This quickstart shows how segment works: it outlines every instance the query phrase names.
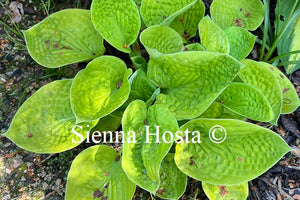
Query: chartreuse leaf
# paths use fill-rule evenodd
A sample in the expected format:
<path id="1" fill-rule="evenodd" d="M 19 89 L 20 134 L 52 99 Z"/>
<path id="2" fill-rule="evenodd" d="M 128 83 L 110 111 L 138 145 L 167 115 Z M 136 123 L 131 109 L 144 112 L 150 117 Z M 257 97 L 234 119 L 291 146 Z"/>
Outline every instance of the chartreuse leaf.
<path id="1" fill-rule="evenodd" d="M 214 0 L 210 8 L 210 13 L 213 20 L 217 24 L 224 29 L 228 27 L 235 26 L 241 27 L 245 28 L 249 30 L 255 30 L 262 23 L 264 16 L 264 6 L 260 0 Z"/>
<path id="2" fill-rule="evenodd" d="M 72 81 L 72 79 L 56 81 L 42 87 L 28 99 L 23 104 L 19 109 L 13 119 L 9 129 L 5 134 L 5 135 L 20 147 L 26 150 L 38 153 L 56 153 L 71 149 L 79 145 L 77 136 L 74 134 L 74 130 L 84 138 L 86 137 L 85 132 L 89 131 L 92 127 L 96 125 L 97 121 L 79 124 L 82 127 L 75 128 L 74 125 L 76 120 L 71 108 L 69 93 Z"/>
<path id="3" fill-rule="evenodd" d="M 212 21 L 209 16 L 206 16 L 200 21 L 199 26 L 199 32 L 202 45 L 206 48 L 207 51 L 224 53 L 229 54 L 230 50 L 229 42 L 225 32 Z"/>
<path id="4" fill-rule="evenodd" d="M 125 200 L 132 199 L 136 188 L 135 184 L 130 181 L 122 169 L 120 155 L 113 148 L 103 145 L 95 145 L 83 151 L 76 157 L 71 166 L 68 176 L 65 200 L 79 200 L 102 199 L 121 200 Z"/>
<path id="5" fill-rule="evenodd" d="M 184 192 L 186 188 L 187 180 L 187 176 L 180 171 L 176 165 L 174 159 L 174 154 L 172 153 L 168 153 L 162 162 L 160 170 L 160 176 L 161 180 L 159 188 L 156 193 L 156 196 L 166 199 L 172 199 L 176 200 L 180 198 Z"/>
<path id="6" fill-rule="evenodd" d="M 147 27 L 160 24 L 168 26 L 177 16 L 183 13 L 194 5 L 197 1 L 198 0 L 163 0 L 157 1 L 147 0 L 143 0 L 141 4 L 141 6 L 140 10 L 142 18 L 144 22 Z"/>
<path id="7" fill-rule="evenodd" d="M 117 130 L 121 124 L 122 114 L 123 113 L 117 110 L 112 113 L 100 119 L 97 124 L 92 130 L 91 133 L 95 132 L 96 131 L 102 132 L 105 131 L 112 131 L 110 132 Z"/>
<path id="8" fill-rule="evenodd" d="M 236 185 L 230 185 L 226 186 L 220 185 L 213 185 L 208 183 L 202 182 L 202 187 L 205 193 L 208 197 L 211 200 L 234 200 L 232 199 L 246 200 L 246 199 L 248 195 L 248 184 L 247 182 Z"/>
<path id="9" fill-rule="evenodd" d="M 246 59 L 241 62 L 246 66 L 244 68 L 240 70 L 238 74 L 239 76 L 243 81 L 244 82 L 252 85 L 262 92 L 267 99 L 271 106 L 274 114 L 274 118 L 270 122 L 276 125 L 281 112 L 282 106 L 282 91 L 281 91 L 279 82 L 275 76 L 273 72 L 273 67 L 267 63 L 259 62 L 254 61 Z M 258 114 L 262 115 L 261 113 Z"/>
<path id="10" fill-rule="evenodd" d="M 204 47 L 199 43 L 192 43 L 187 45 L 183 48 L 187 50 L 185 51 L 206 51 L 205 47 Z"/>
<path id="11" fill-rule="evenodd" d="M 103 56 L 98 58 L 97 58 L 90 62 L 85 69 L 81 70 L 76 76 L 72 84 L 71 91 L 71 100 L 72 108 L 76 116 L 77 123 L 87 121 L 91 121 L 102 117 L 112 112 L 122 105 L 127 99 L 129 95 L 130 89 L 130 85 L 128 79 L 132 72 L 130 68 L 128 70 L 124 62 L 118 58 L 111 56 Z"/>
<path id="12" fill-rule="evenodd" d="M 240 184 L 253 179 L 265 172 L 271 167 L 285 154 L 291 149 L 280 136 L 270 130 L 264 128 L 253 124 L 237 120 L 229 119 L 195 119 L 180 127 L 179 131 L 187 131 L 191 132 L 196 131 L 200 132 L 201 136 L 201 143 L 192 143 L 190 138 L 192 134 L 185 135 L 185 142 L 176 144 L 175 162 L 180 170 L 192 178 L 212 184 L 217 185 L 231 185 Z"/>
<path id="13" fill-rule="evenodd" d="M 90 60 L 104 53 L 105 49 L 103 45 L 103 40 L 100 34 L 95 29 L 90 18 L 90 11 L 81 9 L 67 9 L 55 13 L 51 15 L 38 24 L 23 32 L 25 37 L 26 45 L 31 56 L 37 63 L 46 67 L 54 68 L 74 63 Z"/>
<path id="14" fill-rule="evenodd" d="M 263 65 L 268 66 L 271 71 L 272 71 L 279 82 L 283 97 L 283 102 L 281 114 L 287 114 L 291 113 L 295 110 L 297 109 L 300 104 L 299 98 L 297 93 L 293 85 L 287 77 L 278 69 L 269 64 L 265 63 L 260 63 Z"/>
<path id="15" fill-rule="evenodd" d="M 235 58 L 240 61 L 246 58 L 249 54 L 253 48 L 256 38 L 256 36 L 255 36 L 245 29 L 244 28 L 236 27 L 230 27 L 224 30 L 227 37 L 229 41 L 230 48 L 230 52 L 229 54 Z"/>
<path id="16" fill-rule="evenodd" d="M 211 52 L 191 51 L 165 55 L 157 58 L 151 58 L 149 62 L 147 76 L 157 84 L 161 89 L 161 94 L 156 98 L 156 103 L 166 105 L 178 120 L 188 119 L 192 119 L 197 117 L 204 112 L 234 78 L 238 71 L 243 65 L 230 56 L 223 54 Z"/>
<path id="17" fill-rule="evenodd" d="M 240 115 L 235 112 L 234 112 L 227 108 L 222 104 L 217 102 L 214 102 L 214 103 L 210 105 L 206 111 L 199 116 L 199 118 L 209 118 L 226 119 L 234 119 L 245 120 L 245 117 L 244 117 Z"/>
<path id="18" fill-rule="evenodd" d="M 168 109 L 162 105 L 153 105 L 147 111 L 146 105 L 143 101 L 137 100 L 128 105 L 124 113 L 122 121 L 123 130 L 125 135 L 124 139 L 123 152 L 122 167 L 130 180 L 142 188 L 154 194 L 155 194 L 160 184 L 160 176 L 159 171 L 162 160 L 168 152 L 172 145 L 175 138 L 172 138 L 170 133 L 165 134 L 165 130 L 174 133 L 177 131 L 178 127 L 177 121 Z"/>
<path id="19" fill-rule="evenodd" d="M 131 0 L 93 0 L 91 7 L 91 15 L 92 21 L 96 28 L 106 41 L 110 43 L 114 47 L 123 52 L 128 53 L 130 52 L 130 45 L 134 43 L 136 40 L 140 31 L 141 23 L 139 12 L 135 3 Z"/>
<path id="20" fill-rule="evenodd" d="M 198 24 L 199 22 L 203 17 L 205 12 L 205 8 L 204 3 L 201 1 L 203 0 L 199 0 L 182 14 L 178 15 L 173 21 L 170 25 L 170 27 L 171 27 L 175 30 L 181 35 L 183 39 L 187 40 L 195 35 L 198 28 Z"/>
<path id="21" fill-rule="evenodd" d="M 270 104 L 267 99 L 260 90 L 257 89 L 253 86 L 249 84 L 243 83 L 239 83 L 235 82 L 230 84 L 217 99 L 217 102 L 221 103 L 222 105 L 239 114 L 247 118 L 258 121 L 262 121 L 266 122 L 270 121 L 275 118 Z"/>
<path id="22" fill-rule="evenodd" d="M 143 31 L 140 36 L 140 39 L 143 45 L 144 46 L 151 57 L 157 57 L 161 55 L 162 54 L 169 54 L 173 53 L 180 52 L 183 50 L 183 42 L 181 37 L 176 31 L 171 28 L 167 26 L 161 25 L 155 25 L 157 26 L 152 26 Z"/>

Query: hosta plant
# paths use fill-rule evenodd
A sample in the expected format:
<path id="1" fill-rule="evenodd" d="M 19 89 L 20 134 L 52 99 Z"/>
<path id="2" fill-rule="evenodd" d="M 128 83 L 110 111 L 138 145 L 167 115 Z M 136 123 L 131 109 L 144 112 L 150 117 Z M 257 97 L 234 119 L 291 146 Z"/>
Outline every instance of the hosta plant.
<path id="1" fill-rule="evenodd" d="M 205 8 L 201 0 L 162 0 L 158 1 L 146 0 L 93 0 L 91 10 L 71 9 L 63 10 L 53 14 L 24 32 L 27 47 L 32 58 L 41 65 L 51 68 L 61 67 L 72 63 L 89 61 L 85 69 L 79 71 L 73 79 L 58 80 L 42 87 L 20 107 L 5 135 L 23 149 L 39 153 L 57 153 L 71 149 L 84 142 L 97 144 L 81 152 L 74 160 L 68 175 L 65 199 L 132 199 L 136 185 L 159 197 L 166 199 L 179 199 L 186 189 L 187 175 L 202 182 L 204 191 L 210 199 L 246 199 L 248 192 L 247 182 L 264 173 L 291 149 L 280 136 L 268 129 L 245 121 L 249 119 L 276 125 L 280 114 L 292 113 L 299 105 L 297 93 L 289 80 L 279 69 L 265 62 L 257 62 L 246 58 L 253 48 L 256 38 L 250 31 L 254 30 L 262 23 L 264 15 L 264 6 L 260 0 L 214 0 L 210 8 L 210 16 L 204 16 Z M 132 64 L 112 55 L 102 55 L 105 51 L 104 39 L 113 47 L 131 57 Z M 191 38 L 199 34 L 201 43 L 191 43 Z M 107 143 L 121 143 L 122 147 L 116 150 Z M 146 50 L 147 54 L 140 52 Z"/>

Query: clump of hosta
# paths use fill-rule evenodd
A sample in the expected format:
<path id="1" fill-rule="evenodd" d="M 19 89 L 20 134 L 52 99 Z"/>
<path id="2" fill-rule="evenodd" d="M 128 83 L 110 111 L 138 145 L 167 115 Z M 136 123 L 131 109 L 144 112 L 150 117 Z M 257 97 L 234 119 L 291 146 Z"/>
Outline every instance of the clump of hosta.
<path id="1" fill-rule="evenodd" d="M 69 172 L 65 199 L 131 199 L 137 185 L 155 195 L 167 199 L 177 199 L 184 193 L 187 182 L 187 176 L 202 181 L 204 190 L 210 199 L 246 199 L 248 192 L 247 182 L 264 173 L 291 149 L 276 133 L 257 125 L 245 122 L 246 118 L 257 121 L 267 122 L 276 125 L 280 114 L 292 113 L 299 105 L 299 99 L 293 86 L 286 76 L 270 64 L 246 59 L 254 45 L 256 37 L 247 30 L 254 30 L 262 23 L 264 14 L 263 4 L 258 0 L 214 0 L 210 9 L 211 16 L 204 16 L 205 7 L 201 0 L 162 0 L 158 1 L 146 0 L 93 0 L 90 11 L 78 9 L 68 9 L 53 14 L 35 26 L 24 32 L 29 53 L 35 61 L 44 66 L 54 68 L 77 62 L 90 61 L 73 79 L 55 81 L 41 88 L 20 107 L 5 135 L 22 148 L 39 153 L 58 153 L 75 147 L 83 142 L 102 144 L 93 146 L 80 153 L 75 159 Z M 121 59 L 110 55 L 101 56 L 105 51 L 103 39 L 119 50 L 130 54 L 134 67 L 129 69 Z M 107 141 L 123 143 L 119 152 L 106 145 Z M 141 56 L 139 44 L 143 45 L 149 55 L 149 61 Z M 202 43 L 190 43 L 189 39 L 197 34 L 197 29 Z M 101 137 L 105 134 L 111 138 Z"/>

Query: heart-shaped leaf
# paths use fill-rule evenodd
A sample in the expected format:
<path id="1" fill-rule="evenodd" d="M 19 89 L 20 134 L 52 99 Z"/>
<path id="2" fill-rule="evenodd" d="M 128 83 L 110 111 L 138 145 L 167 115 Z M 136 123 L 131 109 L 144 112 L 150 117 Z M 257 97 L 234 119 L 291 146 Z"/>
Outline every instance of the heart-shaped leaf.
<path id="1" fill-rule="evenodd" d="M 179 131 L 197 131 L 201 133 L 201 143 L 183 142 L 176 145 L 175 161 L 180 170 L 192 178 L 216 185 L 231 185 L 244 183 L 255 178 L 263 173 L 271 167 L 285 154 L 291 149 L 280 136 L 270 130 L 261 127 L 253 124 L 237 120 L 227 119 L 195 119 L 180 127 Z M 186 141 L 190 141 L 188 137 L 192 134 L 185 134 Z"/>
<path id="2" fill-rule="evenodd" d="M 157 57 L 161 55 L 162 54 L 169 54 L 173 53 L 180 52 L 183 50 L 183 42 L 181 37 L 176 31 L 171 28 L 167 26 L 161 25 L 155 25 L 157 26 L 152 26 L 143 31 L 140 36 L 140 39 L 143 45 L 144 46 L 151 57 Z"/>
<path id="3" fill-rule="evenodd" d="M 179 199 L 185 191 L 187 182 L 187 176 L 180 171 L 177 167 L 174 160 L 174 154 L 172 153 L 168 153 L 162 162 L 160 170 L 160 176 L 161 180 L 159 188 L 156 193 L 156 196 L 166 199 L 175 200 Z"/>
<path id="4" fill-rule="evenodd" d="M 206 48 L 207 51 L 224 53 L 229 54 L 230 50 L 229 40 L 228 39 L 224 31 L 217 25 L 211 20 L 209 16 L 206 16 L 200 21 L 199 26 L 199 32 L 201 40 L 202 45 Z"/>
<path id="5" fill-rule="evenodd" d="M 279 82 L 275 76 L 275 75 L 272 70 L 274 70 L 272 66 L 266 63 L 261 62 L 257 62 L 250 60 L 245 60 L 241 62 L 246 65 L 245 66 L 245 67 L 239 71 L 238 75 L 243 81 L 244 82 L 252 85 L 262 92 L 269 102 L 272 108 L 273 114 L 274 112 L 274 117 L 271 121 L 271 123 L 276 124 L 281 112 L 282 106 L 282 91 L 281 91 Z M 262 116 L 264 114 L 258 113 Z"/>
<path id="6" fill-rule="evenodd" d="M 238 27 L 230 27 L 226 29 L 225 28 L 225 33 L 229 41 L 230 49 L 230 55 L 240 61 L 246 58 L 249 54 L 253 48 L 254 44 L 255 44 L 256 36 L 255 36 L 246 30 L 246 29 Z"/>
<path id="7" fill-rule="evenodd" d="M 249 84 L 235 82 L 230 84 L 217 99 L 217 102 L 221 103 L 222 105 L 239 114 L 247 118 L 258 121 L 262 121 L 266 122 L 270 121 L 275 118 L 270 104 L 267 99 L 260 90 L 257 89 L 253 86 Z"/>
<path id="8" fill-rule="evenodd" d="M 248 195 L 248 183 L 246 182 L 241 184 L 235 185 L 230 185 L 226 186 L 222 185 L 213 185 L 208 183 L 202 182 L 202 187 L 206 195 L 212 200 L 234 200 L 232 199 L 246 200 L 246 199 Z"/>
<path id="9" fill-rule="evenodd" d="M 120 154 L 116 153 L 114 149 L 110 147 L 102 145 L 95 145 L 83 151 L 77 156 L 73 162 L 68 175 L 65 200 L 72 200 L 78 199 L 82 200 L 99 199 L 124 200 L 132 199 L 134 194 L 136 186 L 128 179 L 121 166 Z"/>
<path id="10" fill-rule="evenodd" d="M 245 28 L 249 30 L 255 30 L 262 22 L 264 18 L 264 6 L 260 0 L 214 0 L 210 8 L 210 13 L 213 20 L 217 24 L 224 29 L 228 27 L 235 26 L 241 27 Z"/>
<path id="11" fill-rule="evenodd" d="M 112 112 L 122 105 L 128 98 L 130 90 L 130 85 L 128 79 L 132 72 L 131 69 L 128 69 L 123 61 L 116 57 L 110 56 L 104 56 L 97 58 L 90 62 L 85 69 L 81 70 L 76 76 L 73 81 L 71 89 L 71 100 L 72 108 L 76 116 L 77 123 L 91 121 L 102 117 Z"/>
<path id="12" fill-rule="evenodd" d="M 93 0 L 91 7 L 91 17 L 94 24 L 96 28 L 106 41 L 110 43 L 114 47 L 123 52 L 128 53 L 130 52 L 130 45 L 134 43 L 136 40 L 140 31 L 141 23 L 139 12 L 135 3 L 131 0 Z"/>
<path id="13" fill-rule="evenodd" d="M 162 104 L 166 105 L 178 120 L 189 119 L 195 118 L 205 111 L 234 78 L 237 73 L 242 66 L 242 64 L 238 62 L 230 56 L 223 54 L 211 52 L 191 51 L 166 55 L 155 58 L 151 58 L 149 62 L 147 76 L 157 84 L 161 89 L 161 93 L 157 98 L 156 103 Z"/>
<path id="14" fill-rule="evenodd" d="M 171 147 L 175 139 L 172 134 L 176 132 L 178 128 L 177 121 L 168 109 L 162 105 L 153 105 L 147 111 L 146 105 L 142 100 L 137 100 L 129 104 L 123 115 L 122 123 L 124 134 L 124 136 L 122 167 L 130 180 L 142 188 L 154 194 L 155 194 L 159 187 L 160 183 L 160 175 L 159 171 L 161 163 Z"/>
<path id="15" fill-rule="evenodd" d="M 26 31 L 23 32 L 25 37 L 26 45 L 31 56 L 37 63 L 46 67 L 54 68 L 74 63 L 90 60 L 104 53 L 105 49 L 103 45 L 103 40 L 100 34 L 95 29 L 90 18 L 90 11 L 79 9 L 67 9 L 54 13 L 41 22 Z"/>
<path id="16" fill-rule="evenodd" d="M 143 0 L 141 6 L 140 11 L 144 22 L 147 27 L 155 25 L 160 25 L 160 24 L 168 26 L 177 16 L 183 13 L 194 5 L 197 1 L 198 0 L 163 0 L 157 1 L 147 0 Z"/>
<path id="17" fill-rule="evenodd" d="M 75 123 L 76 119 L 72 111 L 70 103 L 70 98 L 69 94 L 72 81 L 73 80 L 69 79 L 67 80 L 56 81 L 44 86 L 23 103 L 14 117 L 9 129 L 5 135 L 20 147 L 26 150 L 38 153 L 56 153 L 71 149 L 77 146 L 81 143 L 78 137 L 81 137 L 81 141 L 87 136 L 84 134 L 96 125 L 97 121 L 79 124 L 76 128 Z"/>

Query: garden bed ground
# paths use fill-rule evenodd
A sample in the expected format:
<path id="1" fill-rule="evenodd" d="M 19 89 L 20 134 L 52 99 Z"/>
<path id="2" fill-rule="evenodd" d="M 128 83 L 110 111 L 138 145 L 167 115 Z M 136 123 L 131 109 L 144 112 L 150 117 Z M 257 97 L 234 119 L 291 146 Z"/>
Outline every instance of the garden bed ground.
<path id="1" fill-rule="evenodd" d="M 89 146 L 85 143 L 72 150 L 57 154 L 36 154 L 22 150 L 6 138 L 0 136 L 0 196 L 1 200 L 20 199 L 55 199 L 59 200 L 63 199 L 66 185 L 66 180 L 67 174 L 73 159 L 84 149 Z M 1 23 L 0 29 L 0 130 L 3 134 L 8 128 L 12 119 L 20 105 L 29 97 L 42 86 L 56 79 L 71 78 L 81 69 L 85 67 L 85 63 L 71 65 L 63 68 L 55 69 L 50 69 L 44 68 L 35 63 L 30 57 L 24 46 L 24 39 L 5 27 Z M 293 114 L 287 115 L 281 115 L 278 127 L 270 126 L 269 128 L 275 131 L 291 146 L 298 149 L 295 154 L 288 153 L 272 168 L 261 176 L 254 180 L 250 181 L 249 188 L 249 199 L 253 200 L 260 199 L 264 200 L 285 199 L 293 199 L 300 200 L 300 134 L 299 130 L 300 122 L 300 107 Z M 41 1 L 24 1 L 19 1 L 23 6 L 24 14 L 21 21 L 16 24 L 18 29 L 27 29 L 47 16 Z M 189 179 L 186 191 L 181 199 L 207 199 L 201 188 L 201 182 L 191 179 Z M 55 6 L 52 2 L 50 9 L 50 13 L 65 8 L 73 8 L 75 7 L 88 8 L 90 1 L 56 1 Z M 2 4 L 7 8 L 0 7 L 0 19 L 12 28 L 16 30 L 7 15 L 8 6 L 10 2 L 1 0 Z M 298 93 L 300 93 L 300 69 L 288 77 L 295 86 Z M 156 197 L 152 197 L 149 193 L 137 188 L 134 199 L 156 199 Z M 250 56 L 255 59 L 258 52 L 254 49 Z M 207 8 L 211 1 L 204 1 Z"/>

